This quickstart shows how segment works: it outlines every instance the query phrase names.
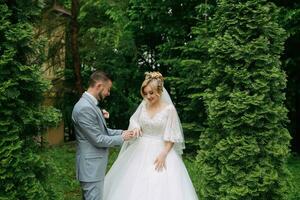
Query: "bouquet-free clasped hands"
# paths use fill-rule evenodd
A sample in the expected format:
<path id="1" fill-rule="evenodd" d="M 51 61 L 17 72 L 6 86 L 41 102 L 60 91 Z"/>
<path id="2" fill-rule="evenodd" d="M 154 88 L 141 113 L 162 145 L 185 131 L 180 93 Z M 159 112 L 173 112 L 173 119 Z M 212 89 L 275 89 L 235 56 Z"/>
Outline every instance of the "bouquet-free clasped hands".
<path id="1" fill-rule="evenodd" d="M 122 136 L 125 141 L 130 140 L 130 139 L 142 136 L 142 131 L 140 129 L 136 128 L 132 130 L 127 130 L 123 131 Z"/>
<path id="2" fill-rule="evenodd" d="M 123 131 L 122 136 L 125 141 L 132 139 L 132 138 L 142 136 L 142 131 L 138 128 L 134 128 L 136 129 Z M 109 119 L 109 115 L 110 116 L 108 111 L 104 109 L 101 110 L 103 115 L 105 119 Z"/>

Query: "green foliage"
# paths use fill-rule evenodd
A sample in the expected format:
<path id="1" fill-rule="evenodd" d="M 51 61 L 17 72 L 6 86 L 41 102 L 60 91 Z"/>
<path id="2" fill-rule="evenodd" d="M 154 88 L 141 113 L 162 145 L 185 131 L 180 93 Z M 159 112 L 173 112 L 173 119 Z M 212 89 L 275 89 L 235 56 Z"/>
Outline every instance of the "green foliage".
<path id="1" fill-rule="evenodd" d="M 214 2 L 209 2 L 213 4 L 200 4 L 194 9 L 199 13 L 195 14 L 196 23 L 191 28 L 190 38 L 191 42 L 187 42 L 178 47 L 174 47 L 172 48 L 181 53 L 177 57 L 176 55 L 175 59 L 163 60 L 173 66 L 173 70 L 171 71 L 172 77 L 169 78 L 171 83 L 175 89 L 177 105 L 183 120 L 183 126 L 185 130 L 185 134 L 187 143 L 187 152 L 197 153 L 199 149 L 199 144 L 198 140 L 206 125 L 207 116 L 206 114 L 202 96 L 202 91 L 205 89 L 201 83 L 204 76 L 202 69 L 206 64 L 208 55 L 207 48 L 206 46 L 208 41 L 207 28 L 208 28 L 205 19 L 207 15 L 212 13 L 214 9 Z"/>
<path id="2" fill-rule="evenodd" d="M 136 66 L 135 62 L 136 50 L 131 30 L 128 27 L 129 20 L 126 16 L 126 10 L 128 5 L 128 1 L 96 1 L 93 0 L 82 3 L 79 17 L 80 29 L 80 38 L 81 46 L 80 50 L 82 61 L 82 75 L 86 86 L 87 86 L 89 75 L 96 69 L 100 69 L 105 71 L 112 75 L 113 79 L 113 87 L 110 98 L 102 104 L 102 108 L 106 108 L 111 114 L 111 119 L 108 120 L 110 127 L 116 127 L 126 129 L 128 125 L 128 120 L 130 116 L 136 108 L 137 104 L 140 100 L 139 89 L 143 76 Z"/>
<path id="3" fill-rule="evenodd" d="M 287 34 L 279 25 L 276 20 L 279 12 L 275 5 L 264 1 L 246 1 L 222 0 L 217 2 L 215 9 L 205 9 L 213 11 L 212 16 L 207 17 L 207 29 L 200 24 L 194 28 L 195 39 L 185 48 L 185 53 L 198 52 L 198 58 L 196 53 L 181 62 L 190 69 L 194 66 L 199 68 L 193 74 L 199 74 L 202 79 L 195 80 L 199 85 L 199 93 L 192 96 L 203 100 L 207 116 L 206 127 L 200 138 L 200 149 L 198 158 L 203 184 L 200 194 L 205 199 L 286 199 L 288 190 L 287 178 L 289 173 L 285 166 L 288 151 L 290 136 L 286 128 L 287 118 L 287 110 L 284 105 L 285 96 L 283 91 L 286 86 L 286 76 L 281 67 L 280 57 Z M 199 7 L 199 14 L 203 13 L 204 8 Z"/>
<path id="4" fill-rule="evenodd" d="M 55 193 L 47 183 L 48 171 L 51 170 L 51 166 L 48 162 L 44 162 L 37 153 L 39 148 L 34 140 L 35 136 L 41 135 L 47 126 L 56 124 L 59 118 L 58 111 L 52 108 L 45 108 L 40 105 L 48 85 L 41 77 L 40 66 L 40 59 L 34 59 L 33 55 L 38 49 L 41 43 L 38 41 L 33 41 L 33 31 L 32 22 L 39 13 L 41 2 L 37 1 L 34 3 L 26 1 L 17 3 L 13 2 L 4 4 L 1 0 L 0 9 L 1 13 L 0 22 L 0 89 L 1 93 L 0 102 L 0 158 L 1 162 L 0 175 L 0 199 L 56 199 Z"/>

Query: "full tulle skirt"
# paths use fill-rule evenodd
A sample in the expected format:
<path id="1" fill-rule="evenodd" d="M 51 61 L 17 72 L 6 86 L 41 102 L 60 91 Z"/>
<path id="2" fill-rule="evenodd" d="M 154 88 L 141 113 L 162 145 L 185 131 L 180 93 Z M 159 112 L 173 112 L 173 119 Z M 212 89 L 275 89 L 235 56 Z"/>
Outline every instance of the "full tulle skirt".
<path id="1" fill-rule="evenodd" d="M 105 177 L 104 188 L 104 200 L 198 200 L 197 196 L 185 166 L 180 156 L 172 149 L 169 153 L 166 160 L 166 169 L 159 172 L 155 170 L 154 161 L 164 147 L 164 142 L 160 139 L 143 136 L 134 141 L 127 149 L 121 153 Z"/>

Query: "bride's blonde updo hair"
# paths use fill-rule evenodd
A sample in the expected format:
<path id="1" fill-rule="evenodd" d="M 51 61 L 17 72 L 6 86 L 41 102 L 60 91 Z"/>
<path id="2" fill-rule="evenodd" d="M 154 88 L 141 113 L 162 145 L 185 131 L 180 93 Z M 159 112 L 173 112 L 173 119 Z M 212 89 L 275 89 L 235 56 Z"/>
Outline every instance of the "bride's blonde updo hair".
<path id="1" fill-rule="evenodd" d="M 164 79 L 161 73 L 159 72 L 146 72 L 145 75 L 145 79 L 142 84 L 141 89 L 141 94 L 144 98 L 144 92 L 143 92 L 145 87 L 149 85 L 152 89 L 156 90 L 159 96 L 160 96 L 163 91 L 164 81 Z"/>

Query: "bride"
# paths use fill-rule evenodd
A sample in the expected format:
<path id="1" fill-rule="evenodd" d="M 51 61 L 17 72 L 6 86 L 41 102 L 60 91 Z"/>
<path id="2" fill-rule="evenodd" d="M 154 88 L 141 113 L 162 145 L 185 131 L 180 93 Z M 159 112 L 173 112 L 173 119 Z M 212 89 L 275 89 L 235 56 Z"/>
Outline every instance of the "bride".
<path id="1" fill-rule="evenodd" d="M 124 143 L 117 159 L 105 177 L 104 188 L 104 200 L 198 200 L 197 196 L 185 166 L 182 160 L 181 155 L 184 148 L 184 139 L 181 124 L 175 108 L 168 93 L 163 86 L 163 76 L 158 72 L 146 73 L 145 79 L 141 87 L 141 94 L 144 99 L 130 119 L 129 129 L 141 136 Z"/>

